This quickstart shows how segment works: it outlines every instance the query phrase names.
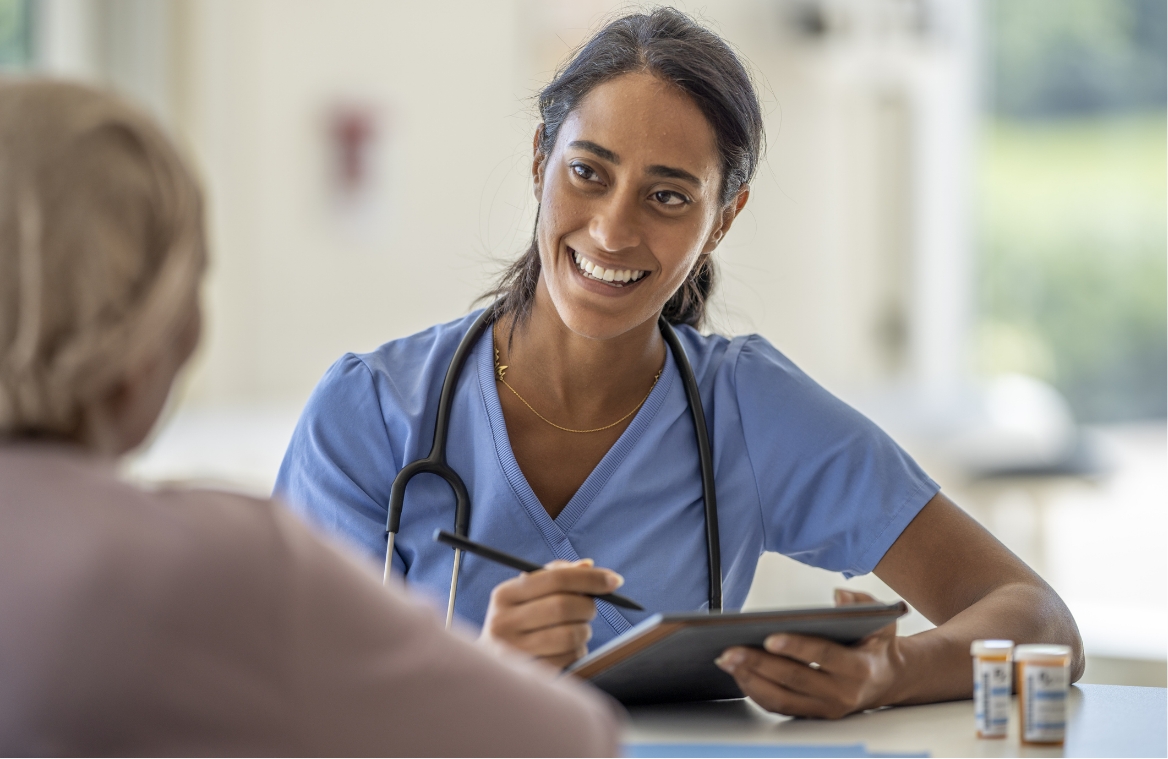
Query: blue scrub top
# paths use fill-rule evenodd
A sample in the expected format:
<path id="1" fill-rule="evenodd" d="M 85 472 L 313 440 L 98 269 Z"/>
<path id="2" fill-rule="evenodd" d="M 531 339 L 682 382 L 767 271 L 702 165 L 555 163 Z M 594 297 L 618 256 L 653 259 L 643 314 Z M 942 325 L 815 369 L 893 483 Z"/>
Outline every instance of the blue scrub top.
<path id="1" fill-rule="evenodd" d="M 772 551 L 848 576 L 868 573 L 939 488 L 890 437 L 862 415 L 820 387 L 760 336 L 705 336 L 684 325 L 676 330 L 697 377 L 713 448 L 726 610 L 742 607 L 762 551 Z M 622 593 L 647 608 L 637 613 L 599 602 L 590 648 L 599 646 L 654 613 L 702 610 L 708 607 L 708 571 L 698 451 L 682 380 L 670 350 L 660 379 L 628 427 L 555 520 L 548 515 L 527 483 L 512 452 L 495 382 L 491 330 L 486 331 L 468 358 L 455 390 L 447 459 L 464 480 L 471 498 L 470 538 L 537 563 L 588 558 L 625 576 Z M 275 493 L 311 522 L 353 544 L 379 564 L 384 563 L 386 514 L 391 482 L 404 465 L 429 454 L 439 394 L 450 359 L 477 313 L 384 345 L 369 354 L 346 354 L 328 370 L 303 410 L 278 476 Z M 408 488 L 392 565 L 411 586 L 446 601 L 454 551 L 431 540 L 435 529 L 453 529 L 454 498 L 448 484 L 434 475 L 419 475 Z M 475 625 L 482 625 L 492 588 L 517 573 L 469 554 L 462 566 L 455 613 Z"/>

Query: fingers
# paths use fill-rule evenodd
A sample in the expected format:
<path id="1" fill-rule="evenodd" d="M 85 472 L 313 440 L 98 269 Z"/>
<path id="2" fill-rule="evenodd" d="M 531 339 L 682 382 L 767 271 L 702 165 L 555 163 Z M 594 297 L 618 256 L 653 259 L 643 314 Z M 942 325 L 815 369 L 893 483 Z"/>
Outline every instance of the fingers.
<path id="1" fill-rule="evenodd" d="M 523 650 L 536 657 L 547 658 L 567 657 L 565 665 L 588 653 L 586 645 L 593 633 L 589 624 L 573 624 L 549 627 L 523 634 L 520 641 Z"/>
<path id="2" fill-rule="evenodd" d="M 853 646 L 845 646 L 823 638 L 782 632 L 769 636 L 764 642 L 764 649 L 737 647 L 727 649 L 715 663 L 734 677 L 745 694 L 770 711 L 796 716 L 836 718 L 880 704 L 896 677 L 896 625 L 890 624 Z M 867 593 L 840 589 L 835 592 L 836 605 L 872 603 L 876 600 Z"/>
<path id="3" fill-rule="evenodd" d="M 871 595 L 863 592 L 846 590 L 838 587 L 834 592 L 835 606 L 844 606 L 853 604 L 878 603 L 877 599 Z M 896 621 L 868 635 L 865 639 L 895 637 L 897 630 Z"/>
<path id="4" fill-rule="evenodd" d="M 787 690 L 804 695 L 820 695 L 830 686 L 828 673 L 810 667 L 805 664 L 778 656 L 768 656 L 758 650 L 744 647 L 734 647 L 726 651 L 716 662 L 722 668 L 730 667 L 727 671 L 738 669 L 748 670 L 753 677 L 760 677 Z"/>
<path id="5" fill-rule="evenodd" d="M 537 572 L 526 573 L 498 585 L 492 592 L 492 599 L 503 606 L 521 604 L 540 597 L 558 593 L 570 593 L 600 595 L 611 592 L 624 583 L 623 577 L 611 570 L 596 568 L 584 563 L 568 565 L 554 562 L 548 568 Z"/>
<path id="6" fill-rule="evenodd" d="M 743 666 L 759 677 L 788 691 L 810 697 L 821 704 L 812 712 L 800 712 L 805 716 L 836 717 L 845 715 L 858 708 L 867 684 L 874 677 L 873 658 L 863 651 L 816 637 L 788 634 L 777 634 L 769 637 L 764 644 L 766 651 L 744 648 Z"/>
<path id="7" fill-rule="evenodd" d="M 519 605 L 498 607 L 498 613 L 494 616 L 493 625 L 496 634 L 505 635 L 513 635 L 531 632 L 556 625 L 579 624 L 590 630 L 588 625 L 596 616 L 595 602 L 591 597 L 570 593 L 555 593 Z"/>
<path id="8" fill-rule="evenodd" d="M 793 692 L 755 675 L 750 669 L 733 675 L 744 694 L 752 699 L 760 706 L 770 712 L 792 716 L 830 718 L 837 716 L 828 713 L 823 703 L 811 697 Z"/>
<path id="9" fill-rule="evenodd" d="M 853 711 L 850 704 L 836 694 L 830 675 L 781 657 L 771 656 L 755 649 L 733 648 L 727 650 L 717 661 L 718 666 L 731 674 L 745 694 L 768 711 L 794 716 L 826 718 L 839 718 Z"/>
<path id="10" fill-rule="evenodd" d="M 765 651 L 797 661 L 807 668 L 818 669 L 827 672 L 840 672 L 842 662 L 850 661 L 852 657 L 848 656 L 849 648 L 823 638 L 785 633 L 770 635 L 764 642 Z"/>
<path id="11" fill-rule="evenodd" d="M 540 661 L 560 669 L 564 669 L 576 661 L 586 656 L 588 652 L 586 647 L 582 647 L 576 651 L 565 655 L 545 657 L 539 657 Z"/>
<path id="12" fill-rule="evenodd" d="M 867 593 L 857 591 L 853 591 L 840 588 L 834 589 L 834 600 L 836 606 L 841 606 L 855 604 L 876 603 L 877 599 Z"/>
<path id="13" fill-rule="evenodd" d="M 492 591 L 483 630 L 484 637 L 502 642 L 561 668 L 587 654 L 587 643 L 592 634 L 591 623 L 597 612 L 593 596 L 610 592 L 624 583 L 622 577 L 611 570 L 594 568 L 591 559 L 576 562 L 554 561 L 541 570 L 521 575 L 498 585 Z"/>
<path id="14" fill-rule="evenodd" d="M 490 606 L 483 630 L 490 638 L 505 642 L 512 647 L 559 667 L 564 667 L 587 654 L 587 643 L 592 635 L 591 620 L 597 615 L 593 598 L 577 594 L 561 593 L 542 597 L 529 602 L 513 606 Z"/>

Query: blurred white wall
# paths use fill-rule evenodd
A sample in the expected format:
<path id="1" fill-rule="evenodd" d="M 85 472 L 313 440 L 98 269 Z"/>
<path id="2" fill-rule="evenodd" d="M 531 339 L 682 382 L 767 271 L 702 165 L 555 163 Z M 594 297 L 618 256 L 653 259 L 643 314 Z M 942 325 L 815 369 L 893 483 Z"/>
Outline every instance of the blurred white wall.
<path id="1" fill-rule="evenodd" d="M 361 350 L 461 314 L 529 237 L 534 208 L 528 178 L 534 94 L 571 49 L 620 3 L 531 0 L 439 3 L 300 0 L 46 0 L 48 69 L 106 80 L 155 111 L 185 142 L 208 186 L 214 262 L 207 290 L 208 334 L 183 398 L 198 405 L 260 400 L 299 404 L 330 362 L 346 350 Z M 798 2 L 721 1 L 682 4 L 735 43 L 754 70 L 766 105 L 769 152 L 754 183 L 751 203 L 720 251 L 722 276 L 712 327 L 721 331 L 760 331 L 829 386 L 845 393 L 893 379 L 950 386 L 961 373 L 968 317 L 966 204 L 955 188 L 965 186 L 971 124 L 972 15 L 969 0 L 952 0 L 927 19 L 916 5 L 892 1 L 828 3 L 819 28 L 809 29 Z M 368 110 L 380 135 L 373 162 L 379 186 L 361 230 L 338 215 L 330 184 L 330 113 L 343 108 Z"/>
<path id="2" fill-rule="evenodd" d="M 209 335 L 188 396 L 193 402 L 272 399 L 301 402 L 325 368 L 345 350 L 370 350 L 382 342 L 461 315 L 488 281 L 491 247 L 507 241 L 489 238 L 524 224 L 526 194 L 519 171 L 529 126 L 517 86 L 515 7 L 506 3 L 464 3 L 456 15 L 440 4 L 363 2 L 212 2 L 189 5 L 190 77 L 187 134 L 210 191 L 215 264 L 208 286 Z M 351 106 L 374 111 L 383 148 L 372 158 L 381 181 L 379 218 L 368 234 L 354 234 L 336 214 L 330 194 L 329 109 Z"/>

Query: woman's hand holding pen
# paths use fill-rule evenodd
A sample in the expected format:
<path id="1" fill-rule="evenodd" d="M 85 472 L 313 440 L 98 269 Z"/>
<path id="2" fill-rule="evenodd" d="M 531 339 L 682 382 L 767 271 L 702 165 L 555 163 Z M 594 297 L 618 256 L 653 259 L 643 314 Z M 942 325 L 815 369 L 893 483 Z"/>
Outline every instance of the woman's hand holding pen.
<path id="1" fill-rule="evenodd" d="M 503 643 L 560 668 L 567 666 L 587 653 L 587 643 L 591 636 L 591 622 L 597 613 L 593 596 L 611 592 L 623 584 L 623 578 L 613 571 L 594 567 L 591 559 L 584 559 L 576 562 L 554 561 L 546 565 L 543 571 L 522 574 L 495 587 L 492 592 L 482 632 L 482 639 Z"/>
<path id="2" fill-rule="evenodd" d="M 845 646 L 820 638 L 790 634 L 773 635 L 765 641 L 766 651 L 743 647 L 728 648 L 716 663 L 735 678 L 744 693 L 768 711 L 794 716 L 836 718 L 882 704 L 885 694 L 893 687 L 903 663 L 899 654 L 896 625 L 892 624 L 874 633 L 855 646 Z M 873 603 L 875 599 L 864 593 L 836 590 L 836 604 Z"/>

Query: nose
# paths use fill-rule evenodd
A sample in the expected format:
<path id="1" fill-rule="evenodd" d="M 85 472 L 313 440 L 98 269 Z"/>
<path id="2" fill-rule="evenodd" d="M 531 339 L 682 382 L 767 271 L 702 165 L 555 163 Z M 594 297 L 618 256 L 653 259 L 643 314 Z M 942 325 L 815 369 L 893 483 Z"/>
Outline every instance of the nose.
<path id="1" fill-rule="evenodd" d="M 638 204 L 634 193 L 618 192 L 612 194 L 602 202 L 593 216 L 589 226 L 590 236 L 599 248 L 607 252 L 617 252 L 637 247 L 640 243 L 640 231 L 638 221 Z"/>

